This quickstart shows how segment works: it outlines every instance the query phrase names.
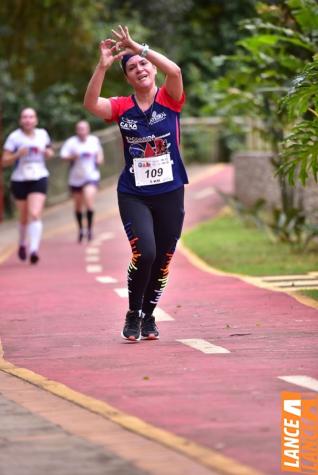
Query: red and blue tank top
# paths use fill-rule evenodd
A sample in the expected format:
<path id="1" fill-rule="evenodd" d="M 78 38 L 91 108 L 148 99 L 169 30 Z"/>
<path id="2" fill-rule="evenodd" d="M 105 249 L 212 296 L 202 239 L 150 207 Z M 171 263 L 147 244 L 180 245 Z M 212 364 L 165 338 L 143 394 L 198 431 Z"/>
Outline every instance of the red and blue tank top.
<path id="1" fill-rule="evenodd" d="M 147 111 L 142 111 L 138 105 L 134 95 L 123 97 L 111 97 L 112 116 L 110 120 L 118 123 L 122 135 L 125 161 L 125 166 L 118 180 L 118 191 L 138 195 L 157 195 L 175 190 L 188 182 L 188 177 L 180 153 L 180 113 L 185 100 L 184 94 L 178 102 L 168 95 L 165 85 L 158 89 L 152 106 Z M 134 167 L 145 167 L 145 180 L 138 184 L 137 175 L 140 170 Z M 166 174 L 167 157 L 170 158 L 171 167 L 170 172 L 172 176 L 167 177 L 165 182 L 160 182 Z M 160 159 L 164 165 L 160 166 Z"/>

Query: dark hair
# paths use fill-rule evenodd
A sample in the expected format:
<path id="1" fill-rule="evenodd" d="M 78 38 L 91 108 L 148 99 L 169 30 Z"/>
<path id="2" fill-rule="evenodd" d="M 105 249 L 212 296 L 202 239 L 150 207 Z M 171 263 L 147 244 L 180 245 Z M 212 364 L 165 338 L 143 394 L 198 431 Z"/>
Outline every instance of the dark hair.
<path id="1" fill-rule="evenodd" d="M 125 75 L 126 75 L 126 65 L 129 59 L 135 55 L 131 54 L 125 54 L 122 59 L 121 62 L 121 66 Z"/>

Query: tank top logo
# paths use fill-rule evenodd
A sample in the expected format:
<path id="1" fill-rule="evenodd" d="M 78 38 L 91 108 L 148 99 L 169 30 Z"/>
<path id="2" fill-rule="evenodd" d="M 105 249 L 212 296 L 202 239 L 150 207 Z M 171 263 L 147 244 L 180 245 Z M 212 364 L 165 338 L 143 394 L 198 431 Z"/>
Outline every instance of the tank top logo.
<path id="1" fill-rule="evenodd" d="M 151 118 L 149 122 L 150 125 L 152 125 L 156 123 L 160 122 L 166 119 L 166 113 L 164 112 L 157 113 L 156 111 L 153 111 Z"/>
<path id="2" fill-rule="evenodd" d="M 126 118 L 122 118 L 119 125 L 121 126 L 119 127 L 125 130 L 137 130 L 137 121 L 130 119 Z"/>

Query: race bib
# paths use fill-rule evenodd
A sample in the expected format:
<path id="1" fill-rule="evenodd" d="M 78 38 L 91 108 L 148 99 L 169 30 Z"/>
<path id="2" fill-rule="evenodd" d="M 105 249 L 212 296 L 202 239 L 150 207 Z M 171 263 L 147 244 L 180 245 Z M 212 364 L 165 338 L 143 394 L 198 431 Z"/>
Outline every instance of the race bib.
<path id="1" fill-rule="evenodd" d="M 85 179 L 87 176 L 87 169 L 84 164 L 79 161 L 80 162 L 77 162 L 75 166 L 72 174 L 75 179 L 80 180 Z"/>
<path id="2" fill-rule="evenodd" d="M 137 158 L 133 159 L 133 166 L 135 181 L 136 186 L 143 186 L 159 184 L 171 181 L 173 180 L 172 162 L 170 158 L 170 153 L 158 156 L 154 156 L 147 158 Z"/>
<path id="3" fill-rule="evenodd" d="M 40 164 L 38 163 L 32 162 L 28 162 L 30 163 L 24 163 L 22 166 L 22 170 L 23 178 L 28 181 L 37 180 L 41 174 L 42 168 Z"/>

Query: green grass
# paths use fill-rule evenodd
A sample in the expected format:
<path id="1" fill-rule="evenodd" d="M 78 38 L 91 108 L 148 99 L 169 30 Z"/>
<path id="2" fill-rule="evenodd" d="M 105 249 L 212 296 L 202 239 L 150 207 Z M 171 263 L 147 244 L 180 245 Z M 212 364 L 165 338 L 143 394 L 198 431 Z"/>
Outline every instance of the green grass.
<path id="1" fill-rule="evenodd" d="M 306 253 L 298 252 L 287 244 L 281 243 L 271 243 L 265 235 L 255 227 L 243 225 L 236 217 L 225 215 L 204 223 L 184 234 L 183 243 L 210 265 L 224 271 L 255 276 L 294 274 L 305 273 L 318 270 L 318 245 L 312 246 Z M 305 291 L 307 295 L 318 299 L 318 290 Z"/>
<path id="2" fill-rule="evenodd" d="M 318 290 L 313 289 L 311 290 L 304 290 L 300 292 L 301 294 L 316 300 L 318 300 Z"/>

